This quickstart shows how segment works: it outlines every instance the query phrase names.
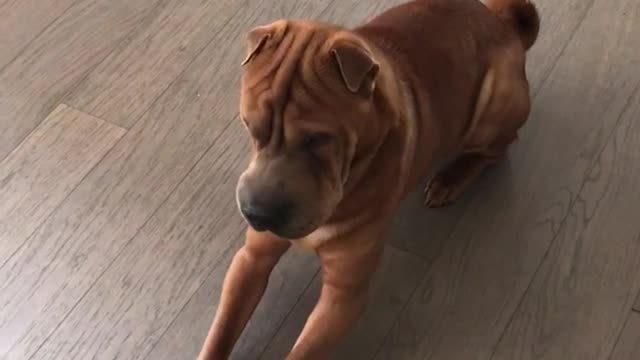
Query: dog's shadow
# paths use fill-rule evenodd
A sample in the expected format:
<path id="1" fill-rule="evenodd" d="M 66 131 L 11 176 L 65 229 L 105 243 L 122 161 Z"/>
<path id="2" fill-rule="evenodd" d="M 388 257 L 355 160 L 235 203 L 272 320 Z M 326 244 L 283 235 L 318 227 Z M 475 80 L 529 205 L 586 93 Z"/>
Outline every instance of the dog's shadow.
<path id="1" fill-rule="evenodd" d="M 492 196 L 487 196 L 488 193 L 500 192 L 502 197 L 507 196 L 513 192 L 511 160 L 507 159 L 495 166 L 486 170 L 475 183 L 470 186 L 459 199 L 452 204 L 438 208 L 427 208 L 424 204 L 424 197 L 423 190 L 427 183 L 426 180 L 413 190 L 402 203 L 395 216 L 391 227 L 387 235 L 387 244 L 402 250 L 407 251 L 429 262 L 436 258 L 440 253 L 444 244 L 451 241 L 456 241 L 453 235 L 456 228 L 464 218 L 474 214 L 467 214 L 472 203 L 478 201 L 487 201 L 486 207 L 483 207 L 483 212 L 491 212 L 494 207 L 491 203 Z"/>

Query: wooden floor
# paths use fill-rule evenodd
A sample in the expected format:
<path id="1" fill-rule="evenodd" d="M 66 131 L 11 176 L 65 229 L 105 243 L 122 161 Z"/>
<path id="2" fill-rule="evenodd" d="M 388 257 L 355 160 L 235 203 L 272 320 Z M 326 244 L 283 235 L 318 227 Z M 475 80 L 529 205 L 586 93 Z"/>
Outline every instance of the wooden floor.
<path id="1" fill-rule="evenodd" d="M 236 118 L 240 67 L 247 29 L 283 17 L 306 17 L 353 25 L 401 0 L 0 0 L 0 359 L 194 359 L 215 311 L 224 272 L 241 240 L 244 225 L 235 208 L 234 184 L 245 163 L 246 140 Z M 531 118 L 510 153 L 509 161 L 489 172 L 457 204 L 442 210 L 423 209 L 419 190 L 406 201 L 389 236 L 386 255 L 375 280 L 367 313 L 335 356 L 340 359 L 640 360 L 640 193 L 640 2 L 636 0 L 536 0 L 544 23 L 539 40 L 530 54 L 528 68 L 534 101 Z M 318 265 L 312 254 L 289 252 L 273 275 L 268 292 L 234 353 L 234 359 L 283 359 L 318 295 Z"/>

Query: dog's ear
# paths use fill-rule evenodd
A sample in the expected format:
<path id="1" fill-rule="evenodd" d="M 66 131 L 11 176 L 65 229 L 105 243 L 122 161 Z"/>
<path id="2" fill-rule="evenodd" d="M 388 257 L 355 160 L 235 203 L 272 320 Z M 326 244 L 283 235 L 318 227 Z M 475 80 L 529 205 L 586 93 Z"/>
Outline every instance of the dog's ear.
<path id="1" fill-rule="evenodd" d="M 358 94 L 362 94 L 368 97 L 371 96 L 375 88 L 375 83 L 379 70 L 379 65 L 371 53 L 363 43 L 350 39 L 340 39 L 335 42 L 331 48 L 331 52 L 337 63 L 341 77 L 349 91 Z"/>
<path id="2" fill-rule="evenodd" d="M 275 38 L 281 38 L 287 27 L 287 22 L 284 20 L 280 20 L 268 25 L 260 26 L 256 27 L 249 31 L 246 41 L 247 41 L 247 53 L 246 57 L 242 63 L 243 66 L 250 62 L 254 58 L 270 39 Z"/>

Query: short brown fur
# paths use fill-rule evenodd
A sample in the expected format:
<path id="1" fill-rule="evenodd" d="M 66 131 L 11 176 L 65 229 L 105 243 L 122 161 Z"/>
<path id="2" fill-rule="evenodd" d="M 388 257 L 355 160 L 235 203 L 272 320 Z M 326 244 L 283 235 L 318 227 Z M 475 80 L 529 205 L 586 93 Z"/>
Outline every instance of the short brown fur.
<path id="1" fill-rule="evenodd" d="M 283 20 L 253 30 L 248 37 L 248 50 L 242 85 L 241 115 L 253 142 L 252 161 L 238 182 L 238 207 L 249 223 L 245 246 L 237 253 L 225 279 L 220 305 L 199 359 L 226 359 L 264 292 L 271 269 L 292 244 L 316 250 L 322 262 L 323 282 L 321 296 L 287 359 L 326 359 L 337 342 L 344 337 L 365 306 L 368 283 L 382 254 L 384 235 L 392 215 L 404 195 L 441 162 L 454 159 L 434 176 L 425 190 L 425 204 L 434 208 L 454 201 L 486 168 L 500 160 L 528 117 L 530 106 L 529 91 L 525 71 L 525 52 L 536 39 L 540 22 L 534 6 L 526 0 L 489 0 L 487 6 L 475 0 L 418 0 L 390 9 L 368 23 L 351 30 L 323 23 Z"/>

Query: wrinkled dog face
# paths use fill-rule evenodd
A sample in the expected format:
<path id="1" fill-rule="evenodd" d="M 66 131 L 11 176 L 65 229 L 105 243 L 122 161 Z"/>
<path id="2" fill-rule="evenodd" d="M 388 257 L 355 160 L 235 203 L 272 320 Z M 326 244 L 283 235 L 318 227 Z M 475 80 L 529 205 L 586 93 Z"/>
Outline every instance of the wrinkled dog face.
<path id="1" fill-rule="evenodd" d="M 280 21 L 252 30 L 248 37 L 248 54 L 243 75 L 240 114 L 253 144 L 252 160 L 240 178 L 237 188 L 237 198 L 240 210 L 247 221 L 256 231 L 269 231 L 284 238 L 295 239 L 308 235 L 329 219 L 343 196 L 343 186 L 347 182 L 358 144 L 358 135 L 372 111 L 372 96 L 378 66 L 365 45 L 354 36 L 327 25 L 297 22 Z"/>

